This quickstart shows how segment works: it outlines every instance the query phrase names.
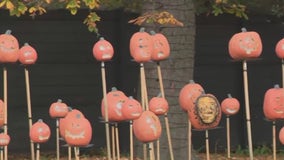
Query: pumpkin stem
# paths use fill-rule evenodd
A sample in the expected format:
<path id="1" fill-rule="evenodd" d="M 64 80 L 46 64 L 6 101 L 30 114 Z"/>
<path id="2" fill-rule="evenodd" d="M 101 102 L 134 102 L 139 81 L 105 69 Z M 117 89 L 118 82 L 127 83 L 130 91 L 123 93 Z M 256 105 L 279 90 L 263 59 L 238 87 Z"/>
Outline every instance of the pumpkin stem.
<path id="1" fill-rule="evenodd" d="M 6 30 L 5 34 L 11 34 L 12 31 L 8 29 L 9 30 Z"/>
<path id="2" fill-rule="evenodd" d="M 145 32 L 145 28 L 143 27 L 141 27 L 139 31 L 140 32 Z"/>
<path id="3" fill-rule="evenodd" d="M 134 100 L 133 96 L 129 96 L 128 98 L 132 100 L 133 98 Z"/>
<path id="4" fill-rule="evenodd" d="M 42 119 L 38 119 L 38 121 L 36 121 L 42 123 L 44 121 Z"/>
<path id="5" fill-rule="evenodd" d="M 117 91 L 117 88 L 116 87 L 112 87 L 112 90 L 110 91 Z"/>
<path id="6" fill-rule="evenodd" d="M 58 103 L 62 103 L 62 99 L 58 99 L 57 101 Z"/>
<path id="7" fill-rule="evenodd" d="M 275 84 L 274 87 L 275 88 L 280 88 L 279 84 Z"/>
<path id="8" fill-rule="evenodd" d="M 189 80 L 190 85 L 191 84 L 195 83 L 194 80 Z"/>
<path id="9" fill-rule="evenodd" d="M 243 32 L 247 32 L 247 30 L 244 26 L 243 28 L 241 28 L 242 33 Z"/>
<path id="10" fill-rule="evenodd" d="M 150 33 L 151 35 L 155 35 L 157 33 L 155 31 L 151 30 Z"/>
<path id="11" fill-rule="evenodd" d="M 73 110 L 72 107 L 69 106 L 68 109 L 69 112 Z"/>
<path id="12" fill-rule="evenodd" d="M 30 45 L 26 42 L 25 41 L 24 46 L 28 46 Z"/>
<path id="13" fill-rule="evenodd" d="M 104 37 L 100 37 L 99 41 L 100 40 L 105 40 Z"/>
<path id="14" fill-rule="evenodd" d="M 229 92 L 229 94 L 227 94 L 228 98 L 232 98 L 232 96 Z"/>

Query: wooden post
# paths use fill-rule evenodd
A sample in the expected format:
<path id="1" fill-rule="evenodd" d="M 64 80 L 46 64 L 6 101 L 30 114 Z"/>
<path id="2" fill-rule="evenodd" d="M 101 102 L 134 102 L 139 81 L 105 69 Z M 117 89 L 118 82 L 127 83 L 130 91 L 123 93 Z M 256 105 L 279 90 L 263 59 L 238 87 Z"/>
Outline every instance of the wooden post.
<path id="1" fill-rule="evenodd" d="M 272 138 L 273 144 L 273 160 L 276 160 L 276 123 L 274 120 L 272 123 L 272 136 L 273 140 Z"/>
<path id="2" fill-rule="evenodd" d="M 68 160 L 71 160 L 72 158 L 72 151 L 70 150 L 72 150 L 71 146 L 68 146 Z"/>
<path id="3" fill-rule="evenodd" d="M 119 140 L 119 136 L 118 125 L 116 121 L 114 125 L 115 125 L 115 135 L 116 139 L 115 137 L 116 141 L 115 142 L 116 146 L 117 160 L 120 160 L 120 155 Z"/>
<path id="4" fill-rule="evenodd" d="M 40 160 L 40 144 L 38 142 L 36 145 L 36 160 Z"/>
<path id="5" fill-rule="evenodd" d="M 209 160 L 210 160 L 210 156 L 209 145 L 209 139 L 208 130 L 205 131 L 206 147 L 206 159 Z"/>
<path id="6" fill-rule="evenodd" d="M 192 154 L 191 155 L 192 150 L 191 146 L 192 148 L 192 141 L 191 136 L 192 138 L 192 132 L 191 128 L 192 128 L 190 120 L 188 118 L 188 160 L 191 160 Z"/>
<path id="7" fill-rule="evenodd" d="M 133 152 L 133 130 L 132 132 L 133 128 L 133 121 L 131 120 L 129 121 L 130 125 L 130 134 L 129 132 L 130 136 L 130 160 L 133 160 L 134 157 Z"/>
<path id="8" fill-rule="evenodd" d="M 56 159 L 59 160 L 60 158 L 60 153 L 59 138 L 59 118 L 56 118 Z"/>
<path id="9" fill-rule="evenodd" d="M 227 137 L 227 158 L 231 159 L 229 158 L 231 158 L 230 151 L 231 153 L 230 148 L 230 118 L 228 114 L 226 117 L 226 123 Z"/>
<path id="10" fill-rule="evenodd" d="M 7 95 L 8 97 L 7 88 L 7 69 L 4 65 L 3 72 L 3 84 L 4 88 L 3 86 L 4 97 L 3 95 L 4 99 L 4 124 L 3 126 L 5 135 L 6 134 L 8 134 L 7 119 L 8 121 L 8 110 L 7 103 L 8 105 L 7 98 L 8 100 Z M 5 146 L 4 149 L 4 159 L 7 160 L 8 160 L 8 146 Z"/>

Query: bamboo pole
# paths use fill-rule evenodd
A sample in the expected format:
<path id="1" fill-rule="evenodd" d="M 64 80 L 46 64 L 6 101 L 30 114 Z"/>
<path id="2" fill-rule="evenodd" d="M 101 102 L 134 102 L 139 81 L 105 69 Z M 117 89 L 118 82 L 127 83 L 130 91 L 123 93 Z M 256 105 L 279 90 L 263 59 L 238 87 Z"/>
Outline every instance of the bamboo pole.
<path id="1" fill-rule="evenodd" d="M 4 89 L 3 87 L 4 97 L 3 95 L 4 99 L 4 124 L 3 126 L 5 135 L 6 134 L 8 134 L 7 119 L 8 121 L 8 109 L 7 104 L 8 104 L 7 100 L 8 102 L 7 85 L 7 69 L 4 65 L 3 72 L 3 77 Z M 8 158 L 8 146 L 5 146 L 4 149 L 4 159 L 7 160 Z"/>
<path id="2" fill-rule="evenodd" d="M 209 145 L 209 139 L 208 130 L 205 131 L 206 147 L 206 159 L 209 160 L 210 160 L 210 156 Z"/>
<path id="3" fill-rule="evenodd" d="M 40 144 L 38 142 L 36 145 L 36 160 L 40 160 Z"/>
<path id="4" fill-rule="evenodd" d="M 192 135 L 192 131 L 191 128 L 192 128 L 190 120 L 188 118 L 188 160 L 191 160 L 192 154 L 191 156 L 192 147 L 191 149 L 192 143 L 192 138 L 191 140 Z"/>
<path id="5" fill-rule="evenodd" d="M 133 130 L 132 132 L 133 128 L 133 121 L 131 120 L 129 121 L 130 125 L 130 134 L 129 132 L 130 136 L 130 160 L 133 160 L 134 157 L 133 152 Z"/>
<path id="6" fill-rule="evenodd" d="M 228 114 L 226 117 L 226 124 L 227 138 L 227 158 L 231 159 L 229 158 L 231 158 L 230 143 L 230 118 Z"/>
<path id="7" fill-rule="evenodd" d="M 72 150 L 71 146 L 68 146 L 68 160 L 71 160 L 72 158 L 72 151 L 70 150 Z"/>
<path id="8" fill-rule="evenodd" d="M 143 82 L 143 74 L 142 67 L 144 70 L 143 66 L 144 67 L 142 63 L 140 65 L 140 80 L 141 96 L 141 104 L 144 112 L 146 109 L 145 94 L 144 90 L 143 86 L 144 88 L 143 84 L 144 80 Z M 147 144 L 145 143 L 143 143 L 143 160 L 147 160 L 148 158 L 147 159 L 148 155 Z"/>
<path id="9" fill-rule="evenodd" d="M 274 120 L 272 123 L 272 136 L 273 140 L 272 138 L 273 144 L 273 160 L 276 160 L 276 123 Z"/>
<path id="10" fill-rule="evenodd" d="M 75 160 L 80 160 L 80 155 L 79 157 L 80 153 L 79 147 L 74 147 L 74 150 Z"/>
<path id="11" fill-rule="evenodd" d="M 115 137 L 116 141 L 115 139 L 116 145 L 116 150 L 117 156 L 117 160 L 120 160 L 120 155 L 119 140 L 119 136 L 118 125 L 116 121 L 115 123 L 115 135 L 116 139 Z"/>
<path id="12" fill-rule="evenodd" d="M 113 160 L 117 159 L 116 158 L 116 156 L 115 151 L 116 153 L 115 148 L 115 129 L 113 125 L 111 127 L 111 131 L 112 139 L 111 137 L 112 143 L 112 156 Z"/>
<path id="13" fill-rule="evenodd" d="M 60 153 L 59 138 L 59 118 L 56 118 L 56 159 L 59 160 L 60 158 Z"/>
<path id="14" fill-rule="evenodd" d="M 5 148 L 1 147 L 0 150 L 0 159 L 3 160 L 4 160 L 4 156 L 3 149 Z"/>

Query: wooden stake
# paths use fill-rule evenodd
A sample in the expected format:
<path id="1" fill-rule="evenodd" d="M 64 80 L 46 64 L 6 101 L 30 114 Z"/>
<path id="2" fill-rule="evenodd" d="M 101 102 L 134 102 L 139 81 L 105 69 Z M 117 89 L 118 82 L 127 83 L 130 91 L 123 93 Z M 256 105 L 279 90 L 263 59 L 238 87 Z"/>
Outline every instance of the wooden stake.
<path id="1" fill-rule="evenodd" d="M 231 157 L 230 152 L 230 119 L 228 114 L 226 118 L 226 123 L 227 137 L 227 156 L 230 160 Z"/>
<path id="2" fill-rule="evenodd" d="M 273 123 L 272 126 L 272 135 L 273 141 L 272 139 L 273 143 L 273 160 L 276 160 L 276 122 L 275 121 L 271 122 Z"/>
<path id="3" fill-rule="evenodd" d="M 111 133 L 112 137 L 112 152 L 113 160 L 117 159 L 116 158 L 116 156 L 115 151 L 116 153 L 115 148 L 115 129 L 113 125 L 111 127 L 111 131 L 112 135 Z"/>
<path id="4" fill-rule="evenodd" d="M 191 149 L 192 143 L 192 138 L 191 140 L 192 135 L 192 131 L 191 128 L 192 128 L 190 120 L 188 118 L 188 160 L 191 160 L 192 156 L 191 154 L 192 148 Z"/>
<path id="5" fill-rule="evenodd" d="M 116 141 L 115 140 L 116 144 L 116 149 L 117 155 L 117 159 L 120 160 L 120 155 L 119 140 L 119 136 L 118 125 L 116 121 L 115 123 L 115 133 L 116 139 L 115 137 Z"/>
<path id="6" fill-rule="evenodd" d="M 56 118 L 56 154 L 57 160 L 61 159 L 60 158 L 60 153 L 59 138 L 59 118 Z"/>
<path id="7" fill-rule="evenodd" d="M 8 134 L 7 119 L 8 121 L 8 110 L 7 103 L 8 105 L 7 98 L 7 94 L 8 96 L 7 91 L 7 69 L 5 66 L 3 69 L 3 81 L 4 85 L 3 89 L 4 94 L 3 98 L 4 96 L 4 124 L 3 126 L 5 135 L 6 134 Z M 7 160 L 8 158 L 8 146 L 5 146 L 4 149 L 4 159 Z"/>
<path id="8" fill-rule="evenodd" d="M 130 160 L 133 160 L 134 157 L 133 152 L 133 130 L 132 132 L 133 128 L 133 121 L 131 120 L 129 121 L 130 125 L 130 134 L 129 132 L 130 136 Z"/>
<path id="9" fill-rule="evenodd" d="M 144 89 L 143 84 L 144 80 L 143 79 L 143 72 L 144 68 L 142 67 L 144 67 L 142 63 L 140 65 L 140 80 L 141 96 L 141 104 L 144 111 L 146 110 L 145 99 L 145 93 L 143 87 Z M 147 160 L 148 158 L 147 159 L 148 155 L 147 144 L 145 143 L 143 143 L 143 160 Z"/>
<path id="10" fill-rule="evenodd" d="M 208 130 L 205 131 L 206 147 L 206 156 L 207 160 L 210 160 L 210 156 L 209 145 L 209 139 Z"/>
<path id="11" fill-rule="evenodd" d="M 249 97 L 248 85 L 247 70 L 247 64 L 246 60 L 243 60 L 243 73 L 244 87 L 245 103 L 246 116 L 247 126 L 247 134 L 249 150 L 250 160 L 253 160 L 253 153 L 252 142 L 251 127 L 250 114 Z"/>
<path id="12" fill-rule="evenodd" d="M 0 156 L 1 160 L 5 160 L 4 159 L 3 149 L 5 148 L 1 147 L 0 150 Z"/>
<path id="13" fill-rule="evenodd" d="M 80 160 L 80 152 L 79 147 L 74 147 L 74 150 L 75 160 Z"/>
<path id="14" fill-rule="evenodd" d="M 72 151 L 70 150 L 72 150 L 71 146 L 68 146 L 68 160 L 71 160 L 72 158 Z"/>
<path id="15" fill-rule="evenodd" d="M 36 160 L 40 160 L 40 144 L 38 142 L 36 145 L 37 149 L 36 147 Z"/>

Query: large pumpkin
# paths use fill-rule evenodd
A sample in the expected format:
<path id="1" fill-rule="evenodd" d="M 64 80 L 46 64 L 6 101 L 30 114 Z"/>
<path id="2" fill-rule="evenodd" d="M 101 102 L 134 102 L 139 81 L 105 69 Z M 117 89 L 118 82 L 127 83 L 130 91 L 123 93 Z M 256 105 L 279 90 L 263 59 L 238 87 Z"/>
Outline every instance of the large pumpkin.
<path id="1" fill-rule="evenodd" d="M 283 38 L 279 41 L 278 42 L 276 45 L 275 50 L 277 56 L 282 59 L 284 58 L 284 38 Z"/>
<path id="2" fill-rule="evenodd" d="M 0 126 L 1 128 L 4 124 L 5 114 L 5 106 L 3 105 L 5 105 L 3 101 L 0 99 Z"/>
<path id="3" fill-rule="evenodd" d="M 48 125 L 41 120 L 43 119 L 39 119 L 36 123 L 33 124 L 30 130 L 30 138 L 33 142 L 38 143 L 43 143 L 49 140 L 51 134 L 50 129 Z"/>
<path id="4" fill-rule="evenodd" d="M 280 86 L 276 84 L 274 87 L 269 89 L 265 92 L 263 106 L 263 111 L 266 118 L 270 120 L 284 119 L 284 89 L 279 87 Z"/>
<path id="5" fill-rule="evenodd" d="M 27 43 L 25 43 L 24 46 L 21 47 L 19 51 L 19 59 L 20 63 L 25 64 L 23 65 L 27 65 L 34 64 L 36 62 L 37 58 L 37 53 L 35 49 Z"/>
<path id="6" fill-rule="evenodd" d="M 230 56 L 234 59 L 240 60 L 244 59 L 255 58 L 259 57 L 262 51 L 262 42 L 260 37 L 258 33 L 253 31 L 249 31 L 247 32 L 245 28 L 242 28 L 242 31 L 243 32 L 234 34 L 229 41 L 228 47 Z"/>
<path id="7" fill-rule="evenodd" d="M 130 42 L 130 53 L 132 57 L 133 57 L 135 61 L 140 63 L 147 62 L 151 60 L 151 56 L 153 49 L 152 39 L 150 35 L 146 31 L 145 33 L 145 28 L 141 28 L 139 32 L 134 33 L 131 37 Z"/>
<path id="8" fill-rule="evenodd" d="M 141 104 L 131 96 L 122 104 L 122 109 L 121 109 L 123 116 L 125 119 L 126 120 L 133 120 L 139 118 L 143 111 Z"/>
<path id="9" fill-rule="evenodd" d="M 114 55 L 114 51 L 113 47 L 110 42 L 109 42 L 102 37 L 101 37 L 99 41 L 94 44 L 93 49 L 93 56 L 99 61 L 106 61 L 110 60 L 113 56 Z"/>
<path id="10" fill-rule="evenodd" d="M 151 98 L 149 102 L 149 110 L 156 114 L 157 115 L 163 115 L 167 113 L 169 108 L 169 105 L 167 100 L 160 95 L 159 94 L 158 96 Z"/>
<path id="11" fill-rule="evenodd" d="M 184 111 L 185 111 L 189 110 L 187 109 L 193 107 L 195 104 L 196 99 L 203 93 L 204 93 L 204 89 L 203 88 L 200 84 L 196 83 L 192 80 L 190 80 L 190 82 L 184 86 L 181 90 L 179 94 L 179 103 L 181 107 Z"/>
<path id="12" fill-rule="evenodd" d="M 10 136 L 9 135 L 4 133 L 0 133 L 0 145 L 1 147 L 6 146 L 10 143 Z"/>
<path id="13" fill-rule="evenodd" d="M 188 117 L 193 127 L 194 128 L 200 130 L 215 128 L 219 123 L 221 119 L 222 113 L 220 105 L 217 99 L 214 95 L 210 94 L 202 94 L 197 98 L 194 106 L 189 108 L 188 111 Z"/>
<path id="14" fill-rule="evenodd" d="M 123 104 L 128 98 L 123 92 L 118 90 L 114 87 L 113 87 L 111 91 L 107 93 L 106 100 L 107 98 L 108 116 L 109 121 L 121 121 L 126 119 L 123 116 L 121 109 Z M 102 116 L 105 117 L 105 112 L 104 97 L 101 104 L 101 106 Z"/>
<path id="15" fill-rule="evenodd" d="M 228 97 L 224 99 L 221 103 L 221 107 L 222 111 L 225 115 L 233 115 L 237 113 L 238 113 L 238 112 L 240 108 L 240 104 L 238 100 L 238 99 L 232 97 L 231 94 L 228 94 Z"/>
<path id="16" fill-rule="evenodd" d="M 153 31 L 149 32 L 151 33 L 153 45 L 153 51 L 151 55 L 151 59 L 154 61 L 159 61 L 164 60 L 168 58 L 170 54 L 170 46 L 168 41 L 166 37 L 161 33 L 156 33 Z"/>
<path id="17" fill-rule="evenodd" d="M 64 103 L 63 103 L 61 99 L 58 99 L 57 102 L 52 103 L 49 109 L 49 115 L 53 118 L 61 118 L 66 116 L 69 111 L 68 106 Z"/>
<path id="18" fill-rule="evenodd" d="M 284 146 L 284 127 L 282 127 L 279 132 L 279 139 L 282 145 L 283 144 Z"/>
<path id="19" fill-rule="evenodd" d="M 135 136 L 139 141 L 144 142 L 151 142 L 157 140 L 161 135 L 161 130 L 162 132 L 161 125 L 159 118 L 153 112 L 149 111 L 144 111 L 139 118 L 133 121 L 133 131 Z"/>
<path id="20" fill-rule="evenodd" d="M 19 44 L 17 39 L 12 35 L 11 34 L 11 30 L 7 30 L 5 34 L 1 34 L 0 37 L 0 62 L 5 63 L 16 62 L 18 60 L 19 56 Z"/>

